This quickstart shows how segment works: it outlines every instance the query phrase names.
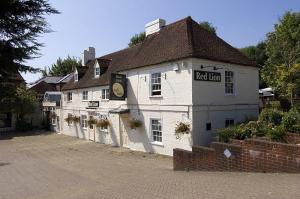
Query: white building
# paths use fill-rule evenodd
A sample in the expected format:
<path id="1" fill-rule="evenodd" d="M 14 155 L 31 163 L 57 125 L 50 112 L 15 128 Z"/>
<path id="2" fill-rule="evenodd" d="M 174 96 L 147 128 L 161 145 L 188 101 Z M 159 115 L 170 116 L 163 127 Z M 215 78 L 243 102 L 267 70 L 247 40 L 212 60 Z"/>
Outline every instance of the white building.
<path id="1" fill-rule="evenodd" d="M 200 27 L 190 16 L 174 23 L 166 25 L 164 20 L 158 19 L 146 25 L 146 38 L 141 44 L 100 57 L 95 58 L 95 49 L 91 47 L 82 54 L 83 66 L 76 69 L 72 80 L 63 87 L 63 98 L 61 106 L 56 111 L 56 115 L 60 118 L 57 130 L 61 133 L 102 143 L 125 147 L 135 150 L 172 155 L 174 147 L 190 150 L 192 145 L 202 145 L 207 146 L 217 135 L 217 129 L 240 122 L 248 118 L 254 118 L 258 116 L 259 109 L 258 80 L 258 73 L 259 67 L 234 48 L 215 35 Z M 126 100 L 109 100 L 111 73 L 125 74 L 127 78 L 127 87 L 123 88 L 127 94 Z M 176 139 L 175 128 L 178 121 L 190 124 L 191 132 Z M 99 119 L 107 118 L 111 124 L 107 129 L 99 128 L 94 125 L 89 126 L 87 122 L 91 117 Z M 80 122 L 69 124 L 64 120 L 70 115 L 80 116 Z M 131 130 L 129 122 L 132 118 L 142 122 L 142 126 Z M 122 86 L 119 90 L 122 96 Z"/>

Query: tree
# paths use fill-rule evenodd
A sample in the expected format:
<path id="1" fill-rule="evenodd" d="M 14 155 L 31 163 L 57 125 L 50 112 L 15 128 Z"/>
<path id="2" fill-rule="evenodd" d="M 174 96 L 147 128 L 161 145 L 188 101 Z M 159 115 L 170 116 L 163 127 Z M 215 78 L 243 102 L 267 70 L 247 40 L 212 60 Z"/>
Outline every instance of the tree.
<path id="1" fill-rule="evenodd" d="M 38 70 L 34 68 L 24 64 L 25 61 L 33 58 L 39 55 L 38 52 L 42 44 L 37 41 L 37 38 L 42 34 L 50 31 L 48 24 L 45 19 L 45 15 L 58 14 L 59 12 L 55 9 L 51 7 L 47 0 L 5 0 L 0 2 L 0 66 L 1 64 L 0 73 L 0 78 L 4 79 L 11 74 L 17 73 L 19 71 L 30 72 Z"/>
<path id="2" fill-rule="evenodd" d="M 145 32 L 140 32 L 142 33 L 136 34 L 132 37 L 131 36 L 130 43 L 127 45 L 130 47 L 132 47 L 144 41 L 146 37 Z"/>
<path id="3" fill-rule="evenodd" d="M 33 91 L 29 89 L 27 89 L 25 85 L 20 85 L 22 86 L 17 87 L 15 95 L 13 104 L 14 104 L 13 108 L 15 113 L 17 113 L 18 117 L 19 120 L 23 120 L 25 115 L 29 113 L 33 113 L 35 109 L 35 107 L 38 101 L 37 100 L 37 94 Z"/>
<path id="4" fill-rule="evenodd" d="M 201 21 L 203 22 L 199 22 L 199 25 L 203 27 L 203 28 L 216 35 L 217 35 L 216 30 L 217 28 L 213 26 L 210 22 L 206 21 Z"/>
<path id="5" fill-rule="evenodd" d="M 266 61 L 267 61 L 268 57 L 266 53 L 266 44 L 264 41 L 259 43 L 255 46 L 248 46 L 240 49 L 240 51 L 250 59 L 254 61 L 258 64 L 262 66 L 264 66 Z M 259 74 L 259 86 L 260 88 L 264 88 L 268 86 L 267 85 L 266 82 L 262 79 L 261 75 L 261 71 Z"/>
<path id="6" fill-rule="evenodd" d="M 282 64 L 286 67 L 291 67 L 295 63 L 299 63 L 300 59 L 300 12 L 286 12 L 283 17 L 279 21 L 279 23 L 274 25 L 275 30 L 267 34 L 266 50 L 269 57 L 268 62 L 273 65 L 277 65 L 278 66 Z"/>
<path id="7" fill-rule="evenodd" d="M 268 57 L 266 53 L 266 44 L 264 41 L 259 43 L 255 46 L 248 46 L 240 49 L 241 52 L 249 58 L 254 61 L 258 64 L 262 66 L 264 65 Z"/>
<path id="8" fill-rule="evenodd" d="M 57 63 L 52 64 L 52 65 L 47 71 L 47 68 L 43 68 L 45 69 L 41 71 L 43 76 L 51 75 L 52 76 L 64 76 L 72 72 L 74 68 L 81 65 L 77 58 L 73 57 L 67 56 L 68 57 L 64 59 L 58 58 L 56 62 Z"/>
<path id="9" fill-rule="evenodd" d="M 268 58 L 264 67 L 262 71 L 262 78 L 267 82 L 269 86 L 275 88 L 275 92 L 282 98 L 288 98 L 293 105 L 293 99 L 295 92 L 299 91 L 298 87 L 297 78 L 299 78 L 300 49 L 300 12 L 286 12 L 283 16 L 279 21 L 274 27 L 274 31 L 267 34 L 266 47 L 266 53 Z"/>

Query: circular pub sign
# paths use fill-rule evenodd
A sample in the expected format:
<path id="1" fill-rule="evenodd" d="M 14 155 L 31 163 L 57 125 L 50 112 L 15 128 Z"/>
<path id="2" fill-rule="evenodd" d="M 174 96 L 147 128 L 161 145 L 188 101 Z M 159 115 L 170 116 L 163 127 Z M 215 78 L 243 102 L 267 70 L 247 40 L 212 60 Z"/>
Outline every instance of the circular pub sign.
<path id="1" fill-rule="evenodd" d="M 127 80 L 126 75 L 122 74 L 111 73 L 110 88 L 111 92 L 110 96 L 110 100 L 125 100 L 125 99 L 127 95 Z"/>

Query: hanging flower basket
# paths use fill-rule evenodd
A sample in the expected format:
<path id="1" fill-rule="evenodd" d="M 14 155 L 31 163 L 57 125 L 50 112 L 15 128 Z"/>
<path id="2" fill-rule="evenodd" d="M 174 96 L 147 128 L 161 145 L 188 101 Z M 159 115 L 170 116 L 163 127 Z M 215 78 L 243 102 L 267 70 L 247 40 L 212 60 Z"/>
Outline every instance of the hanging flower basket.
<path id="1" fill-rule="evenodd" d="M 67 116 L 69 117 L 65 118 L 65 120 L 68 124 L 69 126 L 70 124 L 73 120 L 72 116 Z"/>
<path id="2" fill-rule="evenodd" d="M 142 122 L 140 120 L 133 118 L 129 120 L 129 124 L 131 129 L 135 129 L 141 127 L 142 126 Z"/>
<path id="3" fill-rule="evenodd" d="M 54 112 L 50 112 L 49 114 L 49 118 L 54 119 L 57 117 L 56 113 Z"/>
<path id="4" fill-rule="evenodd" d="M 80 119 L 78 116 L 72 116 L 72 120 L 75 124 L 78 123 L 79 123 Z"/>
<path id="5" fill-rule="evenodd" d="M 182 135 L 187 134 L 189 134 L 191 132 L 190 125 L 190 124 L 182 122 L 180 122 L 176 124 L 175 131 L 176 139 L 180 139 Z"/>
<path id="6" fill-rule="evenodd" d="M 110 126 L 110 124 L 108 120 L 109 119 L 100 119 L 96 124 L 97 127 L 104 128 L 108 128 L 106 127 Z"/>
<path id="7" fill-rule="evenodd" d="M 87 121 L 89 126 L 93 125 L 97 123 L 97 120 L 96 119 L 92 117 L 93 118 L 91 118 Z"/>

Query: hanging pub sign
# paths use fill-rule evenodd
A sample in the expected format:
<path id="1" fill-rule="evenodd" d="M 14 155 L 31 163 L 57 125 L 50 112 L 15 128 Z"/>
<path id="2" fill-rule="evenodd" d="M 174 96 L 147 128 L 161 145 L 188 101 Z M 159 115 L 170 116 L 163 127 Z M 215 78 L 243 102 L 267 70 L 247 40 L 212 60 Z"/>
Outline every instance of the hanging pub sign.
<path id="1" fill-rule="evenodd" d="M 221 82 L 221 73 L 216 72 L 202 71 L 195 70 L 194 73 L 194 80 L 199 81 L 208 81 L 217 82 Z"/>
<path id="2" fill-rule="evenodd" d="M 99 107 L 99 101 L 89 101 L 88 104 L 88 108 L 94 108 Z"/>
<path id="3" fill-rule="evenodd" d="M 126 75 L 113 73 L 111 74 L 110 87 L 110 95 L 109 99 L 112 100 L 125 100 L 125 99 L 127 96 L 127 80 Z"/>

